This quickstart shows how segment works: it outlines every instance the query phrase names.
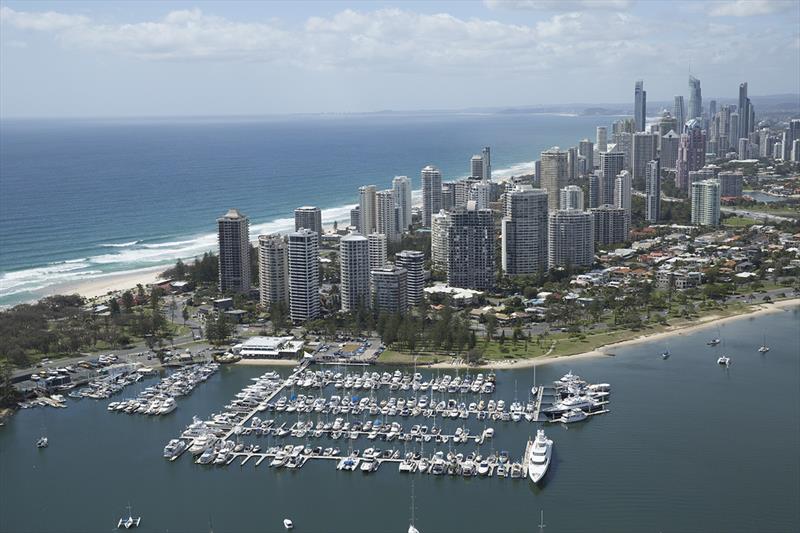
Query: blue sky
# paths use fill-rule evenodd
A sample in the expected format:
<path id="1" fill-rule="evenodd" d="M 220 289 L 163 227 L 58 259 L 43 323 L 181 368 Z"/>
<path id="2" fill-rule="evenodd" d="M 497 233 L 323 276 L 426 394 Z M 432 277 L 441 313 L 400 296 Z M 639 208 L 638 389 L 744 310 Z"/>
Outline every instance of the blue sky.
<path id="1" fill-rule="evenodd" d="M 702 80 L 704 97 L 735 97 L 739 81 L 748 81 L 751 95 L 800 92 L 800 0 L 724 0 L 713 2 L 661 2 L 653 0 L 487 0 L 482 2 L 35 2 L 0 1 L 0 117 L 46 117 L 240 115 L 296 112 L 346 112 L 574 103 L 630 102 L 635 79 L 644 79 L 649 100 L 665 100 L 686 92 L 688 69 Z"/>

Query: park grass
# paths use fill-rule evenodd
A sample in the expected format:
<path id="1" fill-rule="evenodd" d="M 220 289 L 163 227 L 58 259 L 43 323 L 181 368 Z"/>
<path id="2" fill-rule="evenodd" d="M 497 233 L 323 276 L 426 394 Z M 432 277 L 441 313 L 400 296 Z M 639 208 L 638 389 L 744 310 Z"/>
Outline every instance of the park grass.
<path id="1" fill-rule="evenodd" d="M 735 217 L 730 217 L 723 220 L 723 224 L 726 226 L 735 227 L 748 227 L 754 225 L 758 223 L 755 219 L 747 217 L 739 216 L 733 216 Z"/>

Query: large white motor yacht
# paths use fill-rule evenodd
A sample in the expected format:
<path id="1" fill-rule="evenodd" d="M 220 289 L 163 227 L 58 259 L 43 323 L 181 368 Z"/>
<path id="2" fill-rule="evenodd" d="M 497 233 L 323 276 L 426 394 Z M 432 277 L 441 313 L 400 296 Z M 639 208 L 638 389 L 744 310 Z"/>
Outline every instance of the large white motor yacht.
<path id="1" fill-rule="evenodd" d="M 547 471 L 550 463 L 553 444 L 553 440 L 547 439 L 543 430 L 539 428 L 536 438 L 530 448 L 528 460 L 528 474 L 531 481 L 537 483 L 543 478 Z"/>

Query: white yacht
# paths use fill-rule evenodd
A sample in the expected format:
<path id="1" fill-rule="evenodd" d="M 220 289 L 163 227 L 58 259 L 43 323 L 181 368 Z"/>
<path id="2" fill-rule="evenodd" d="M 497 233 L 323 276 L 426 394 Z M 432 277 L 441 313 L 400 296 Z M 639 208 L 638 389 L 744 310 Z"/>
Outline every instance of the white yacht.
<path id="1" fill-rule="evenodd" d="M 408 533 L 420 533 L 418 529 L 412 524 L 410 524 L 408 529 Z"/>
<path id="2" fill-rule="evenodd" d="M 717 363 L 720 365 L 726 366 L 730 366 L 731 362 L 731 361 L 730 357 L 726 355 L 723 355 L 718 358 Z"/>
<path id="3" fill-rule="evenodd" d="M 529 447 L 530 449 L 528 459 L 528 474 L 531 481 L 537 483 L 543 478 L 547 471 L 550 463 L 553 444 L 553 440 L 547 439 L 543 430 L 539 428 L 536 438 Z"/>
<path id="4" fill-rule="evenodd" d="M 585 412 L 579 409 L 572 409 L 562 414 L 559 420 L 560 422 L 565 424 L 569 423 L 578 422 L 586 419 L 588 416 Z"/>
<path id="5" fill-rule="evenodd" d="M 764 339 L 762 344 L 758 350 L 759 353 L 765 353 L 769 351 L 770 351 L 770 349 L 766 342 L 766 336 L 764 336 Z"/>
<path id="6" fill-rule="evenodd" d="M 132 517 L 131 511 L 131 507 L 128 506 L 129 515 L 126 519 L 125 517 L 119 519 L 117 529 L 123 528 L 128 529 L 139 526 L 142 517 L 135 517 L 137 518 Z"/>
<path id="7" fill-rule="evenodd" d="M 216 442 L 217 438 L 213 435 L 208 433 L 197 436 L 188 450 L 194 455 L 198 455 L 202 453 Z"/>
<path id="8" fill-rule="evenodd" d="M 48 447 L 49 443 L 48 437 L 44 436 L 37 441 L 37 448 L 44 448 Z"/>
<path id="9" fill-rule="evenodd" d="M 186 442 L 180 439 L 172 439 L 165 447 L 163 453 L 164 458 L 172 459 L 178 456 L 186 450 L 187 446 Z"/>
<path id="10" fill-rule="evenodd" d="M 286 530 L 290 530 L 294 528 L 292 520 L 286 518 L 283 520 L 283 524 Z"/>

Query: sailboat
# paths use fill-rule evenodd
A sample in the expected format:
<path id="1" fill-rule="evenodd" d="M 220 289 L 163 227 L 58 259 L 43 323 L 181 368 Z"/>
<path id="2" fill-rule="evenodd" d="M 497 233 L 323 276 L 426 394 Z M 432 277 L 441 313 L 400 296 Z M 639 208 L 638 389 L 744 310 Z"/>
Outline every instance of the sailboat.
<path id="1" fill-rule="evenodd" d="M 770 351 L 770 349 L 766 342 L 766 336 L 764 335 L 763 341 L 761 346 L 758 350 L 759 353 L 765 353 L 769 351 Z"/>
<path id="2" fill-rule="evenodd" d="M 667 345 L 664 351 L 661 355 L 662 359 L 667 360 L 665 359 L 669 358 L 670 354 L 668 345 Z"/>
<path id="3" fill-rule="evenodd" d="M 414 526 L 415 518 L 414 492 L 414 481 L 412 477 L 411 484 L 411 519 L 410 524 L 408 529 L 408 533 L 420 533 L 418 529 Z"/>
<path id="4" fill-rule="evenodd" d="M 543 533 L 544 529 L 546 526 L 543 519 L 543 510 L 541 510 L 540 513 L 540 522 L 538 525 L 538 526 L 540 533 Z"/>
<path id="5" fill-rule="evenodd" d="M 127 508 L 130 515 L 126 518 L 120 518 L 117 527 L 118 529 L 123 528 L 128 529 L 139 526 L 142 517 L 135 517 L 137 518 L 132 517 L 131 511 L 131 507 L 129 504 Z"/>
<path id="6" fill-rule="evenodd" d="M 717 328 L 717 337 L 716 337 L 708 342 L 706 344 L 710 346 L 716 346 L 720 344 L 721 340 L 719 336 L 719 328 Z"/>

